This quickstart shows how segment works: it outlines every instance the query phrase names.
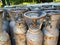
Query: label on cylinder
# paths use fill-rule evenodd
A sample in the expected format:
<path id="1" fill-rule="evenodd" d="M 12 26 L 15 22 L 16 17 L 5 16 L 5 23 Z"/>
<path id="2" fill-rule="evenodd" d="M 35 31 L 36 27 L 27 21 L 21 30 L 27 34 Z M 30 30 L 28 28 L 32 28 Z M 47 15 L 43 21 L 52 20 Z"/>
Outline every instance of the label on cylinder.
<path id="1" fill-rule="evenodd" d="M 41 40 L 38 39 L 34 41 L 31 39 L 27 39 L 27 45 L 42 45 L 42 44 Z"/>
<path id="2" fill-rule="evenodd" d="M 26 44 L 25 41 L 26 43 L 25 35 L 23 34 L 15 34 L 15 37 L 16 45 L 26 45 Z"/>
<path id="3" fill-rule="evenodd" d="M 59 36 L 49 36 L 45 35 L 44 38 L 44 45 L 57 45 L 58 37 Z"/>

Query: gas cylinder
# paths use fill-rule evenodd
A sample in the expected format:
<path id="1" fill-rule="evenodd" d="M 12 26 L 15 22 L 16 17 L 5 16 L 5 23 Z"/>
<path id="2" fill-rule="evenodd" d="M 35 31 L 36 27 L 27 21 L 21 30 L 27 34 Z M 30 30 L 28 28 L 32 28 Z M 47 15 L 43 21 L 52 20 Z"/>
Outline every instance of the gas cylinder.
<path id="1" fill-rule="evenodd" d="M 24 25 L 24 20 L 22 18 L 22 14 L 20 10 L 16 10 L 12 11 L 9 13 L 12 20 L 13 21 L 9 23 L 11 24 L 12 22 L 13 26 L 11 26 L 13 29 L 12 28 L 14 35 L 13 39 L 14 37 L 16 44 L 17 45 L 26 45 L 26 33 L 25 35 L 26 31 L 25 24 Z M 17 14 L 18 16 L 17 21 L 15 17 L 14 18 L 12 14 L 16 14 L 15 15 Z M 12 12 L 12 13 L 11 14 L 11 12 Z"/>
<path id="2" fill-rule="evenodd" d="M 58 28 L 60 16 L 59 11 L 54 10 L 50 10 L 46 12 L 48 12 L 48 16 L 47 14 L 46 19 L 44 30 L 43 28 L 44 36 L 44 41 L 43 45 L 57 45 L 59 34 Z"/>
<path id="3" fill-rule="evenodd" d="M 15 38 L 14 34 L 14 30 L 13 32 L 16 22 L 20 16 L 19 17 L 20 13 L 22 15 L 20 10 L 16 10 L 15 8 L 11 10 L 8 10 L 9 15 L 11 19 L 10 22 L 9 26 L 10 28 L 10 33 L 12 45 L 15 45 L 15 39 L 14 36 Z"/>
<path id="4" fill-rule="evenodd" d="M 8 11 L 4 9 L 3 16 L 3 25 L 2 26 L 3 30 L 9 33 L 9 16 L 7 12 Z"/>
<path id="5" fill-rule="evenodd" d="M 22 16 L 22 12 L 19 10 L 13 9 L 9 11 L 8 12 L 11 19 L 10 24 L 9 24 L 11 28 L 14 28 L 15 24 L 15 22 L 18 18 L 20 13 Z M 19 13 L 19 14 L 18 15 L 18 13 Z"/>
<path id="6" fill-rule="evenodd" d="M 18 22 L 17 20 L 13 30 L 14 34 L 15 42 L 16 40 L 16 45 L 26 45 L 26 28 L 23 23 L 25 23 L 21 21 L 23 20 L 19 19 L 18 18 Z"/>
<path id="7" fill-rule="evenodd" d="M 45 16 L 45 13 L 39 13 L 38 11 L 28 11 L 30 12 L 26 12 L 24 15 L 25 17 L 31 19 L 32 21 L 32 23 L 30 23 L 26 36 L 27 40 L 27 45 L 42 45 L 43 39 L 43 34 L 40 29 L 39 27 L 41 27 L 41 24 L 37 23 L 37 19 L 40 19 L 40 17 L 43 17 Z M 43 14 L 43 16 L 41 15 Z"/>
<path id="8" fill-rule="evenodd" d="M 0 45 L 11 45 L 8 33 L 6 33 L 6 32 L 2 30 L 2 19 L 3 9 L 1 9 L 0 12 Z"/>

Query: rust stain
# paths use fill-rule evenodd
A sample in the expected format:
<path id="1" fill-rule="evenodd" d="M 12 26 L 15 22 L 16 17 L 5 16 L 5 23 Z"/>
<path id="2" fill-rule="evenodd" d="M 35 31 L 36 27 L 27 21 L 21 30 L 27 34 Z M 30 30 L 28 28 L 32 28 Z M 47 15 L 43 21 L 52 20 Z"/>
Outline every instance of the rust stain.
<path id="1" fill-rule="evenodd" d="M 33 41 L 29 39 L 28 38 L 27 44 L 29 45 L 33 45 Z"/>

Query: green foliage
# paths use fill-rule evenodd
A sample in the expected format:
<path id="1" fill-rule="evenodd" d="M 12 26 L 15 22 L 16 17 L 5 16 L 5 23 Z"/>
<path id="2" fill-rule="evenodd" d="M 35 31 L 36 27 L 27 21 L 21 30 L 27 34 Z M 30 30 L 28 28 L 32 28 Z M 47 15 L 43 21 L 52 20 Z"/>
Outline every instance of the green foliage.
<path id="1" fill-rule="evenodd" d="M 1 8 L 1 4 L 0 2 L 0 6 Z"/>
<path id="2" fill-rule="evenodd" d="M 52 2 L 52 1 L 56 2 L 60 2 L 60 0 L 10 0 L 11 5 L 15 5 L 22 4 L 29 4 L 34 3 L 32 4 L 36 3 L 47 2 Z M 0 8 L 2 4 L 2 3 L 1 1 L 0 4 Z"/>
<path id="3" fill-rule="evenodd" d="M 60 2 L 60 0 L 52 0 L 55 2 Z"/>
<path id="4" fill-rule="evenodd" d="M 23 2 L 32 2 L 34 0 L 23 0 Z"/>
<path id="5" fill-rule="evenodd" d="M 23 3 L 25 2 L 30 3 L 32 2 L 33 3 L 37 2 L 35 3 L 46 2 L 52 2 L 54 0 L 10 0 L 11 4 L 16 4 L 14 5 Z"/>
<path id="6" fill-rule="evenodd" d="M 16 4 L 15 5 L 23 3 L 23 0 L 10 0 L 11 5 L 12 4 Z"/>
<path id="7" fill-rule="evenodd" d="M 60 0 L 10 0 L 10 3 L 14 5 L 21 4 L 25 3 L 23 2 L 32 3 L 37 3 L 46 2 L 50 2 L 54 1 L 55 2 L 60 1 Z"/>
<path id="8" fill-rule="evenodd" d="M 29 3 L 33 1 L 34 0 L 10 0 L 11 5 L 12 4 L 16 4 L 14 5 L 20 4 L 24 2 L 29 2 Z"/>

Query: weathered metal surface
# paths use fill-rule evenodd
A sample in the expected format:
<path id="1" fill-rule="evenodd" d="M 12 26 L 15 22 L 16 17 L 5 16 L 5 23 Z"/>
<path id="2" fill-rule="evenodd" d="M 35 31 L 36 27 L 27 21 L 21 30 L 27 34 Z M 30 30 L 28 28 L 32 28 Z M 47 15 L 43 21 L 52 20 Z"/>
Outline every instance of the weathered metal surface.
<path id="1" fill-rule="evenodd" d="M 49 21 L 48 22 L 43 30 L 44 34 L 44 44 L 42 45 L 57 45 L 58 41 L 59 33 L 58 27 L 60 18 L 60 14 L 55 12 L 51 12 L 53 13 L 48 13 L 48 16 L 51 16 L 48 18 L 50 19 L 45 22 Z M 48 24 L 49 24 L 49 25 L 48 26 Z"/>
<path id="2" fill-rule="evenodd" d="M 3 10 L 0 10 L 0 45 L 11 45 L 8 33 L 4 32 L 2 29 L 2 15 L 3 17 L 2 13 L 3 15 Z"/>

